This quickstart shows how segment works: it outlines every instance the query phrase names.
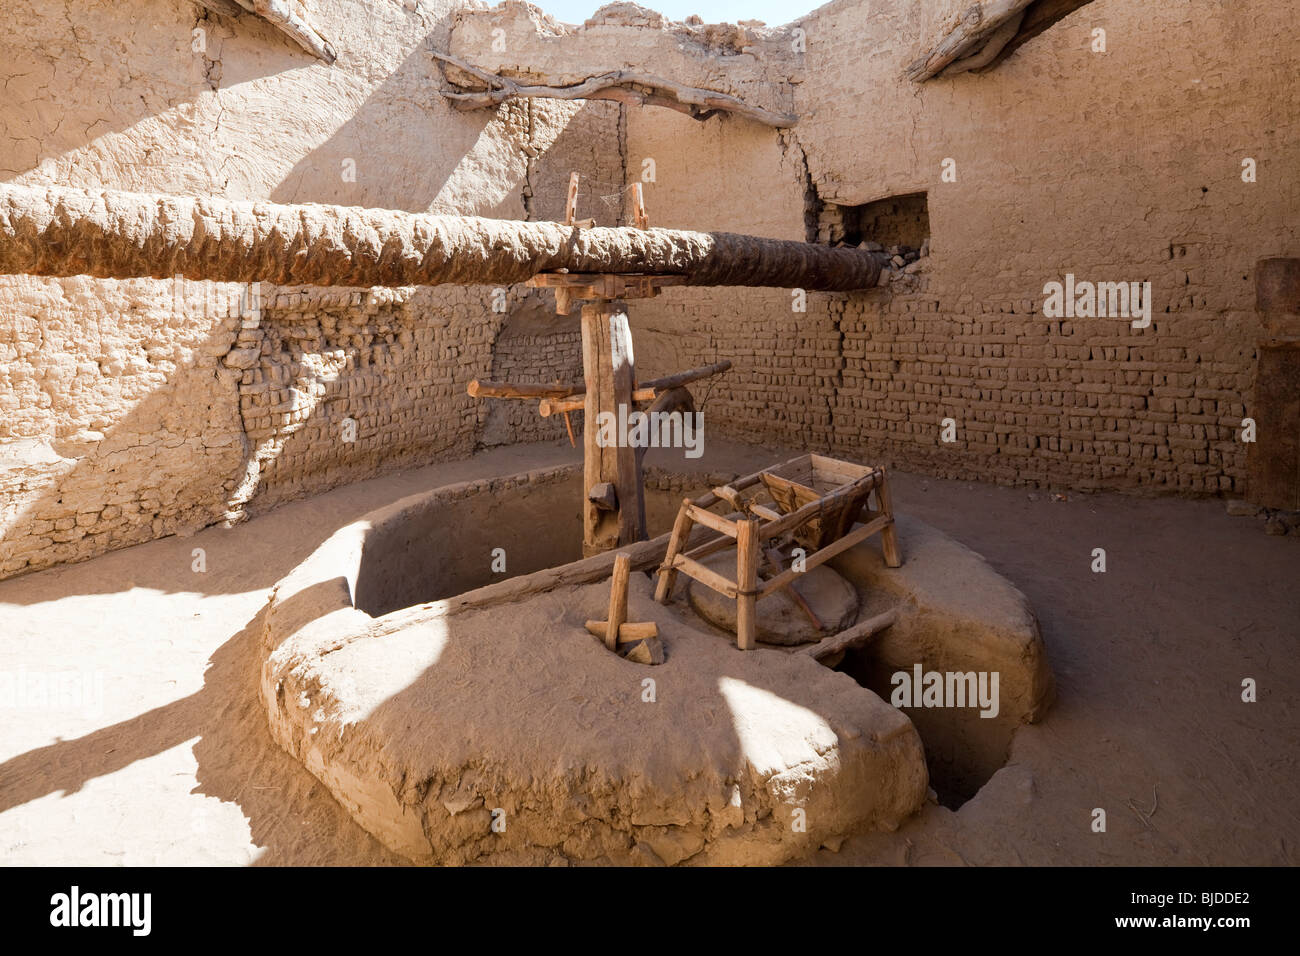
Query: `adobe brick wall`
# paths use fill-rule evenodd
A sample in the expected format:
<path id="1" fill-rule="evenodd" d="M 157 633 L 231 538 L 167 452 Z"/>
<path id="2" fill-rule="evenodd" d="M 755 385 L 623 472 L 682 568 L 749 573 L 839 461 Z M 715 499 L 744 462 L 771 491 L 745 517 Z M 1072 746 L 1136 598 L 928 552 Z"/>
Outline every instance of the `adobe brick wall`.
<path id="1" fill-rule="evenodd" d="M 791 79 L 800 123 L 782 135 L 721 118 L 702 123 L 660 111 L 629 113 L 628 169 L 655 157 L 658 179 L 645 187 L 654 225 L 735 229 L 789 238 L 802 234 L 805 204 L 821 200 L 850 205 L 921 191 L 928 193 L 932 254 L 906 283 L 852 296 L 809 295 L 807 314 L 793 313 L 788 293 L 680 290 L 631 309 L 640 362 L 661 371 L 731 357 L 737 364 L 706 408 L 706 428 L 726 436 L 822 449 L 944 476 L 1060 486 L 1201 494 L 1240 493 L 1245 474 L 1244 446 L 1236 439 L 1252 393 L 1258 323 L 1252 294 L 1255 260 L 1300 251 L 1300 151 L 1284 105 L 1300 100 L 1300 53 L 1276 24 L 1290 6 L 1274 0 L 1200 6 L 1194 18 L 1183 3 L 1096 0 L 1030 42 L 990 73 L 914 85 L 899 76 L 944 15 L 966 4 L 839 0 L 802 19 L 807 52 L 768 64 Z M 1095 281 L 1150 280 L 1155 300 L 1152 327 L 1135 330 L 1123 319 L 1048 319 L 1042 315 L 1043 285 L 1068 273 Z M 957 424 L 956 442 L 940 442 L 940 422 L 950 416 Z M 1107 54 L 1088 49 L 1096 27 L 1107 30 Z M 1258 161 L 1258 183 L 1241 181 L 1244 157 Z M 945 158 L 956 160 L 957 182 L 940 180 Z"/>

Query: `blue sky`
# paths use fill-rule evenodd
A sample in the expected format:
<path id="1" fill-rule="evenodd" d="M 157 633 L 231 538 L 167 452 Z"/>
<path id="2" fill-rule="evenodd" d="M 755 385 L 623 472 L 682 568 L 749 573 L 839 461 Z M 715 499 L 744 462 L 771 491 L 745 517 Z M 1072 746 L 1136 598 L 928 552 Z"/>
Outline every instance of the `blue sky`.
<path id="1" fill-rule="evenodd" d="M 734 22 L 747 19 L 763 20 L 770 26 L 781 25 L 792 21 L 824 4 L 828 0 L 637 0 L 641 5 L 657 11 L 674 20 L 681 20 L 692 14 L 698 14 L 707 22 Z M 608 0 L 530 0 L 562 23 L 580 24 Z"/>

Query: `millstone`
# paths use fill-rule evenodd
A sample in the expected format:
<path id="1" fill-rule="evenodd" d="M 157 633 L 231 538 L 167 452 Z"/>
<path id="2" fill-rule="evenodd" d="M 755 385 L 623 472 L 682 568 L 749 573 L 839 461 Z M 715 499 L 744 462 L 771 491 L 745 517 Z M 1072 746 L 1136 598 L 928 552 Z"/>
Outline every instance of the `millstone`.
<path id="1" fill-rule="evenodd" d="M 834 570 L 822 564 L 796 577 L 794 586 L 826 628 L 820 632 L 791 596 L 782 590 L 760 599 L 756 605 L 757 640 L 764 643 L 789 646 L 812 642 L 852 624 L 857 614 L 859 601 L 855 588 Z M 688 591 L 690 604 L 697 614 L 713 625 L 735 634 L 737 602 L 691 579 Z M 736 572 L 734 551 L 724 551 L 704 559 L 702 563 L 733 581 Z"/>

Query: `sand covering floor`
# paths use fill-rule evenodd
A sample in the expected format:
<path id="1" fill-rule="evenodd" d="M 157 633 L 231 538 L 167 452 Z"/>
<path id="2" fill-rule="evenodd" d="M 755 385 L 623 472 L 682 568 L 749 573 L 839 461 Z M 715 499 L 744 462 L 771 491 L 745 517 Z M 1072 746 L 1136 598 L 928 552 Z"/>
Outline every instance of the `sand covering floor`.
<path id="1" fill-rule="evenodd" d="M 804 857 L 812 863 L 981 864 L 1258 864 L 1299 862 L 1300 818 L 1293 796 L 1300 781 L 1300 722 L 1291 698 L 1300 678 L 1294 647 L 1300 627 L 1300 541 L 1266 536 L 1253 519 L 1227 517 L 1221 502 L 1051 494 L 893 474 L 896 505 L 977 550 L 1028 596 L 1039 616 L 1057 682 L 1058 700 L 1042 723 L 1016 731 L 1008 764 L 957 812 L 931 804 L 894 833 L 866 834 Z M 72 673 L 91 691 L 77 700 L 5 700 L 0 730 L 0 858 L 12 864 L 382 864 L 402 862 L 357 825 L 308 771 L 273 743 L 258 694 L 260 618 L 270 587 L 335 529 L 382 504 L 434 485 L 573 460 L 568 448 L 538 447 L 490 452 L 474 459 L 353 485 L 308 501 L 296 502 L 235 528 L 157 541 L 82 563 L 0 583 L 0 672 L 46 688 Z M 712 442 L 699 468 L 744 470 L 790 457 L 790 451 L 749 449 Z M 1241 702 L 1241 681 L 1249 676 L 1258 684 L 1258 702 Z M 1091 572 L 1093 548 L 1106 549 L 1107 573 Z M 1107 833 L 1092 832 L 1092 810 L 1107 809 Z M 194 548 L 203 548 L 207 570 L 195 571 Z"/>

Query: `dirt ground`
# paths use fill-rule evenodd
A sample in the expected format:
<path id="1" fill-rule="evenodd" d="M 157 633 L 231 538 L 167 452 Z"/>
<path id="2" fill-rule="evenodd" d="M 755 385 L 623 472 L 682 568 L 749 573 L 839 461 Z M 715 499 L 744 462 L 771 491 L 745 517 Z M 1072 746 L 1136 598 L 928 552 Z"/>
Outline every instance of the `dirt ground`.
<path id="1" fill-rule="evenodd" d="M 1042 723 L 1016 732 L 1007 765 L 957 811 L 932 805 L 896 833 L 856 835 L 839 848 L 811 851 L 805 862 L 820 864 L 1296 864 L 1300 839 L 1300 724 L 1292 697 L 1300 682 L 1295 643 L 1300 630 L 1300 539 L 1265 536 L 1260 521 L 1226 515 L 1222 502 L 1034 492 L 895 473 L 895 506 L 936 526 L 976 550 L 1026 593 L 1039 616 L 1058 684 L 1058 701 Z M 439 484 L 579 459 L 578 451 L 550 445 L 489 451 L 472 459 L 364 482 L 280 508 L 237 527 L 156 541 L 85 562 L 0 583 L 0 676 L 8 675 L 8 697 L 0 700 L 0 860 L 9 864 L 393 864 L 402 862 L 358 827 L 304 768 L 273 745 L 257 693 L 257 635 L 269 588 L 332 531 L 376 506 Z M 712 443 L 697 468 L 749 471 L 792 453 Z M 1241 701 L 1246 677 L 1257 684 L 1257 703 Z M 1091 571 L 1096 548 L 1105 549 L 1106 573 Z M 1106 832 L 1093 832 L 1096 808 L 1106 811 Z M 194 570 L 201 547 L 207 570 Z"/>

